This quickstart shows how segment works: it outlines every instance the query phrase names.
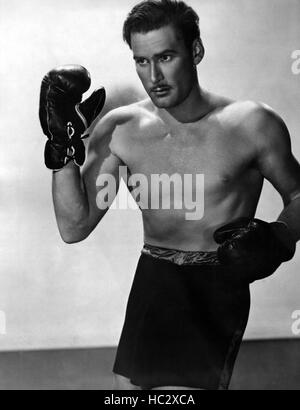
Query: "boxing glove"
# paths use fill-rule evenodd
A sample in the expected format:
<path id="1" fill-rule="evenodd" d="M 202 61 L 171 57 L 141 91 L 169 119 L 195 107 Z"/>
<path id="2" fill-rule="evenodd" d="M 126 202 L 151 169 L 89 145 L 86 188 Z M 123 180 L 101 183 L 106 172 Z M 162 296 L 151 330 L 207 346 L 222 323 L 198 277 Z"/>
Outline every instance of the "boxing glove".
<path id="1" fill-rule="evenodd" d="M 296 243 L 291 234 L 287 226 L 281 222 L 276 222 L 268 223 L 258 219 L 244 218 L 240 218 L 214 231 L 214 239 L 220 245 L 217 251 L 219 262 L 225 266 L 239 268 L 239 274 L 248 281 L 252 282 L 269 276 L 277 270 L 281 263 L 290 260 L 294 256 L 296 248 Z"/>
<path id="2" fill-rule="evenodd" d="M 58 170 L 64 167 L 68 162 L 72 160 L 80 167 L 85 161 L 85 147 L 82 140 L 89 136 L 84 134 L 93 121 L 100 113 L 105 102 L 105 89 L 101 88 L 93 92 L 91 96 L 86 100 L 82 102 L 82 95 L 89 89 L 91 82 L 89 73 L 84 67 L 77 65 L 66 65 L 51 70 L 43 79 L 41 87 L 40 96 L 39 116 L 41 125 L 44 133 L 48 139 L 45 147 L 44 156 L 46 166 L 50 169 L 54 170 Z"/>

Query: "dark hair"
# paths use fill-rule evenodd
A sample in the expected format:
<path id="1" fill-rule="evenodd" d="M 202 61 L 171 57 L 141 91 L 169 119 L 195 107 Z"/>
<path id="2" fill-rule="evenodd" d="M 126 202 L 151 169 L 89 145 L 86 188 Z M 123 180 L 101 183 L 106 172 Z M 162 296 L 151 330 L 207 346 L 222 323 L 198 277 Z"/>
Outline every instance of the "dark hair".
<path id="1" fill-rule="evenodd" d="M 129 46 L 131 49 L 131 33 L 144 33 L 161 28 L 167 25 L 172 24 L 181 35 L 188 49 L 191 50 L 194 40 L 199 39 L 200 41 L 199 17 L 194 10 L 182 1 L 174 0 L 144 0 L 135 6 L 128 15 L 123 27 L 123 39 Z"/>

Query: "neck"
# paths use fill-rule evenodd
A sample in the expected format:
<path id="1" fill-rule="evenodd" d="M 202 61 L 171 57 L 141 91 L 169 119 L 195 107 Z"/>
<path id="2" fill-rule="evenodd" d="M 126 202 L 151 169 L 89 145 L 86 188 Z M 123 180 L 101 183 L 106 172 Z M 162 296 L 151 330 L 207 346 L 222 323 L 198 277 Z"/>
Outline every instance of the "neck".
<path id="1" fill-rule="evenodd" d="M 180 104 L 175 107 L 165 109 L 173 118 L 179 122 L 184 123 L 190 123 L 198 121 L 208 113 L 210 109 L 210 106 L 208 97 L 208 93 L 203 90 L 197 81 L 197 83 L 192 89 L 190 93 L 184 101 Z"/>

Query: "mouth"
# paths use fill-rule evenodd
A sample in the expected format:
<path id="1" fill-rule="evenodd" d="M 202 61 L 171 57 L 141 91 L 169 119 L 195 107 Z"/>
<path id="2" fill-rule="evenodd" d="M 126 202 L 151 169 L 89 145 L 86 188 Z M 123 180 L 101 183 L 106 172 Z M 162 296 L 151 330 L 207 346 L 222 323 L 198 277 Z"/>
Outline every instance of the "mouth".
<path id="1" fill-rule="evenodd" d="M 170 87 L 166 86 L 159 86 L 161 87 L 156 87 L 151 90 L 151 92 L 157 96 L 161 97 L 167 95 L 169 93 L 170 89 Z"/>

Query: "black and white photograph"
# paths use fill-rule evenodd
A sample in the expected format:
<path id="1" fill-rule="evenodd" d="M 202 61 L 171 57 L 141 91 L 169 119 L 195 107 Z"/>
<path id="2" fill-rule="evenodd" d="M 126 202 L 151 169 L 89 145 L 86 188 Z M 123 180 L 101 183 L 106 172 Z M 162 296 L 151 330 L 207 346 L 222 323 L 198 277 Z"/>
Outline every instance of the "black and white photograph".
<path id="1" fill-rule="evenodd" d="M 300 223 L 300 0 L 0 0 L 0 390 L 102 390 L 104 405 L 199 405 L 202 390 L 300 390 Z"/>

